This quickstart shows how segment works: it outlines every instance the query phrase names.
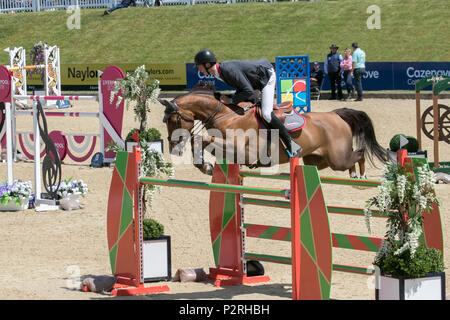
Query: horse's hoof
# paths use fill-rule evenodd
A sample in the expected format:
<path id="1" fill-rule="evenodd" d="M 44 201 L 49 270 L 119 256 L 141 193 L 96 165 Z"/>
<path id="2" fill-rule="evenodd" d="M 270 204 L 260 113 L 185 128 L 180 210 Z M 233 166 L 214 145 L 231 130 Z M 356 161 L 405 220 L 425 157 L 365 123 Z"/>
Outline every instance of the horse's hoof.
<path id="1" fill-rule="evenodd" d="M 360 179 L 362 179 L 367 180 L 367 176 L 365 174 L 361 176 L 360 175 Z"/>
<path id="2" fill-rule="evenodd" d="M 213 172 L 214 168 L 212 164 L 207 162 L 207 163 L 204 164 L 205 173 L 208 175 L 212 176 L 213 174 Z"/>

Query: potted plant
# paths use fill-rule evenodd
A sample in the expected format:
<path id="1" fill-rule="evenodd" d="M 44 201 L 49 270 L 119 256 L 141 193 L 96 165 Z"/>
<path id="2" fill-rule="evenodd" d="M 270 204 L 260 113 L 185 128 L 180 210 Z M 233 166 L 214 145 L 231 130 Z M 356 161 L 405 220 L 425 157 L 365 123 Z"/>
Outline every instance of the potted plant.
<path id="1" fill-rule="evenodd" d="M 423 215 L 431 212 L 433 202 L 439 203 L 434 190 L 435 177 L 434 172 L 429 169 L 427 163 L 417 164 L 417 176 L 412 172 L 411 164 L 407 163 L 403 166 L 396 163 L 387 163 L 383 169 L 381 184 L 378 188 L 379 193 L 366 202 L 365 214 L 367 227 L 370 233 L 371 207 L 375 206 L 381 214 L 387 217 L 387 232 L 374 261 L 377 271 L 377 280 L 376 298 L 381 300 L 412 299 L 445 299 L 445 278 L 443 258 L 441 252 L 433 248 L 428 248 L 424 243 L 420 243 L 420 238 L 423 233 Z"/>
<path id="2" fill-rule="evenodd" d="M 138 131 L 138 138 L 140 146 L 145 145 L 152 151 L 155 151 L 163 154 L 163 141 L 161 138 L 161 133 L 155 128 L 151 128 L 147 130 L 140 132 L 137 128 L 133 128 L 127 135 L 125 139 L 126 150 L 131 153 L 132 147 L 138 144 L 133 138 Z"/>
<path id="3" fill-rule="evenodd" d="M 24 181 L 15 180 L 11 186 L 6 183 L 0 184 L 0 211 L 16 211 L 28 209 L 30 199 L 32 190 L 32 186 L 31 181 L 23 182 Z"/>
<path id="4" fill-rule="evenodd" d="M 171 247 L 170 236 L 164 235 L 164 226 L 152 218 L 147 218 L 143 220 L 143 274 L 145 282 L 158 281 L 167 281 L 171 280 Z"/>

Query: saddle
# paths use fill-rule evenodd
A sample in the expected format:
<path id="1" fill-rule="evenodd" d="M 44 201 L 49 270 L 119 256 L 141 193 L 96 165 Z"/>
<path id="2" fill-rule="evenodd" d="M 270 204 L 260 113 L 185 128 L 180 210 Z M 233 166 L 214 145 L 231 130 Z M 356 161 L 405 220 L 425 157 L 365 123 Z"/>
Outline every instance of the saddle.
<path id="1" fill-rule="evenodd" d="M 294 132 L 302 129 L 305 124 L 305 118 L 301 115 L 296 113 L 294 110 L 292 101 L 287 101 L 273 106 L 273 111 L 275 115 L 285 126 L 289 133 Z M 267 122 L 262 115 L 262 109 L 260 105 L 257 105 L 255 112 L 256 121 L 257 121 L 260 128 L 271 128 Z"/>
<path id="2" fill-rule="evenodd" d="M 306 120 L 303 116 L 299 114 L 294 110 L 292 101 L 287 101 L 282 103 L 273 105 L 273 111 L 275 115 L 285 126 L 289 133 L 291 133 L 300 130 L 305 126 Z M 245 112 L 249 109 L 255 107 L 255 118 L 257 122 L 260 129 L 270 129 L 270 125 L 265 120 L 262 115 L 261 101 L 259 101 L 254 105 L 249 102 L 247 107 L 243 108 L 238 107 L 234 104 L 228 102 L 225 96 L 219 95 L 221 96 L 216 98 L 224 104 L 231 108 L 236 108 Z"/>

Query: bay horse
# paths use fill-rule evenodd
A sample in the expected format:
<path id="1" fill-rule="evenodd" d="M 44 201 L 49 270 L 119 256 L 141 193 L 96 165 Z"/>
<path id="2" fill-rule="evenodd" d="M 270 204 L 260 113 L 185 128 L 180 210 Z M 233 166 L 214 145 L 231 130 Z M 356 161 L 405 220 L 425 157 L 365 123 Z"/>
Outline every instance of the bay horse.
<path id="1" fill-rule="evenodd" d="M 355 163 L 359 164 L 360 178 L 365 178 L 365 160 L 366 156 L 373 164 L 373 156 L 383 163 L 388 161 L 387 151 L 378 144 L 371 119 L 365 112 L 346 108 L 342 108 L 327 112 L 311 112 L 303 114 L 306 122 L 301 130 L 291 133 L 292 140 L 302 148 L 300 155 L 305 165 L 315 165 L 319 170 L 329 167 L 333 170 L 342 171 L 349 170 L 350 177 L 357 178 Z M 252 129 L 260 135 L 259 125 L 255 117 L 256 107 L 252 106 L 245 108 L 226 104 L 220 98 L 220 93 L 214 91 L 214 87 L 202 85 L 193 88 L 191 92 L 178 96 L 172 100 L 157 99 L 165 107 L 164 118 L 168 131 L 169 150 L 171 154 L 176 147 L 181 156 L 185 144 L 191 137 L 191 146 L 194 154 L 194 124 L 196 119 L 200 127 L 208 129 L 214 128 L 218 130 L 225 139 L 228 130 L 242 129 L 246 131 Z M 258 152 L 250 147 L 249 139 L 245 139 L 245 160 L 243 164 L 251 168 L 259 166 L 271 166 L 275 163 L 263 164 L 257 159 L 256 163 L 249 161 L 251 152 Z M 224 146 L 226 140 L 214 137 L 202 137 L 202 150 L 213 143 Z M 206 174 L 212 174 L 212 164 L 203 162 L 203 158 L 195 166 Z M 288 163 L 289 158 L 280 143 L 278 149 L 279 164 Z M 175 140 L 172 135 L 176 129 L 184 129 L 190 132 L 189 137 L 179 137 Z M 233 149 L 236 154 L 244 150 Z M 356 150 L 353 149 L 353 142 L 355 138 Z M 267 147 L 258 144 L 258 148 Z"/>

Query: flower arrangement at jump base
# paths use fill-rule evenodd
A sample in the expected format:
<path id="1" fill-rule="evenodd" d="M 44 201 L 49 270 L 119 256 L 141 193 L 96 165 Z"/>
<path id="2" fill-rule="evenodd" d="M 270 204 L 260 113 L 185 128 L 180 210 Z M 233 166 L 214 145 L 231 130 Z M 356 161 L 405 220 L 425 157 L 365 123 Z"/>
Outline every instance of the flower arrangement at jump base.
<path id="1" fill-rule="evenodd" d="M 416 175 L 411 168 L 411 163 L 407 163 L 403 166 L 396 163 L 388 163 L 383 168 L 381 184 L 378 188 L 379 193 L 366 202 L 365 214 L 367 227 L 370 233 L 371 207 L 375 206 L 381 215 L 388 217 L 386 225 L 387 231 L 373 263 L 380 270 L 380 286 L 389 287 L 389 283 L 395 280 L 402 281 L 418 281 L 434 275 L 440 277 L 439 273 L 443 273 L 444 267 L 443 258 L 441 252 L 434 248 L 428 248 L 422 240 L 423 236 L 423 221 L 425 216 L 431 213 L 434 203 L 439 203 L 434 190 L 435 176 L 434 172 L 429 169 L 427 164 L 423 163 L 416 166 Z M 412 297 L 419 286 L 416 282 L 415 289 L 405 294 Z M 397 285 L 394 285 L 394 296 L 386 295 L 392 299 L 398 291 Z M 401 289 L 406 285 L 399 285 Z"/>
<path id="2" fill-rule="evenodd" d="M 380 193 L 367 201 L 365 210 L 366 222 L 369 232 L 371 231 L 370 224 L 371 206 L 377 207 L 380 213 L 388 217 L 385 237 L 373 263 L 378 266 L 382 273 L 401 276 L 418 277 L 430 272 L 440 272 L 443 267 L 442 257 L 440 251 L 427 247 L 419 241 L 423 233 L 423 223 L 424 215 L 431 212 L 433 203 L 438 201 L 434 191 L 435 175 L 426 164 L 417 167 L 417 177 L 409 170 L 408 165 L 402 166 L 395 163 L 387 163 L 383 169 L 381 184 L 378 188 Z"/>
<path id="3" fill-rule="evenodd" d="M 87 194 L 88 190 L 87 184 L 82 181 L 84 180 L 72 180 L 72 176 L 71 178 L 66 179 L 59 184 L 59 187 L 56 193 L 56 197 L 59 201 L 59 205 L 60 209 L 72 211 L 71 210 L 81 209 L 85 207 L 79 204 L 79 199 L 80 196 L 84 197 Z M 56 191 L 57 185 L 52 186 L 52 191 Z"/>
<path id="4" fill-rule="evenodd" d="M 56 194 L 58 200 L 65 198 L 69 198 L 73 196 L 83 196 L 83 197 L 87 194 L 88 190 L 87 184 L 82 181 L 84 180 L 72 180 L 72 176 L 71 178 L 66 179 L 60 183 L 59 187 Z M 52 186 L 52 191 L 56 190 L 56 186 Z"/>
<path id="5" fill-rule="evenodd" d="M 0 184 L 0 211 L 13 211 L 22 209 L 23 210 L 28 208 L 29 199 L 31 195 L 32 191 L 32 186 L 31 181 L 22 182 L 24 181 L 15 180 L 11 186 L 6 183 Z"/>
<path id="6" fill-rule="evenodd" d="M 47 47 L 48 49 L 48 45 L 42 41 L 40 41 L 36 44 L 35 44 L 31 50 L 30 55 L 31 60 L 33 65 L 41 65 L 45 63 L 45 59 L 44 52 Z M 31 76 L 35 72 L 39 73 L 42 81 L 44 81 L 45 75 L 45 71 L 44 67 L 39 69 L 34 69 L 28 70 L 28 74 Z"/>

